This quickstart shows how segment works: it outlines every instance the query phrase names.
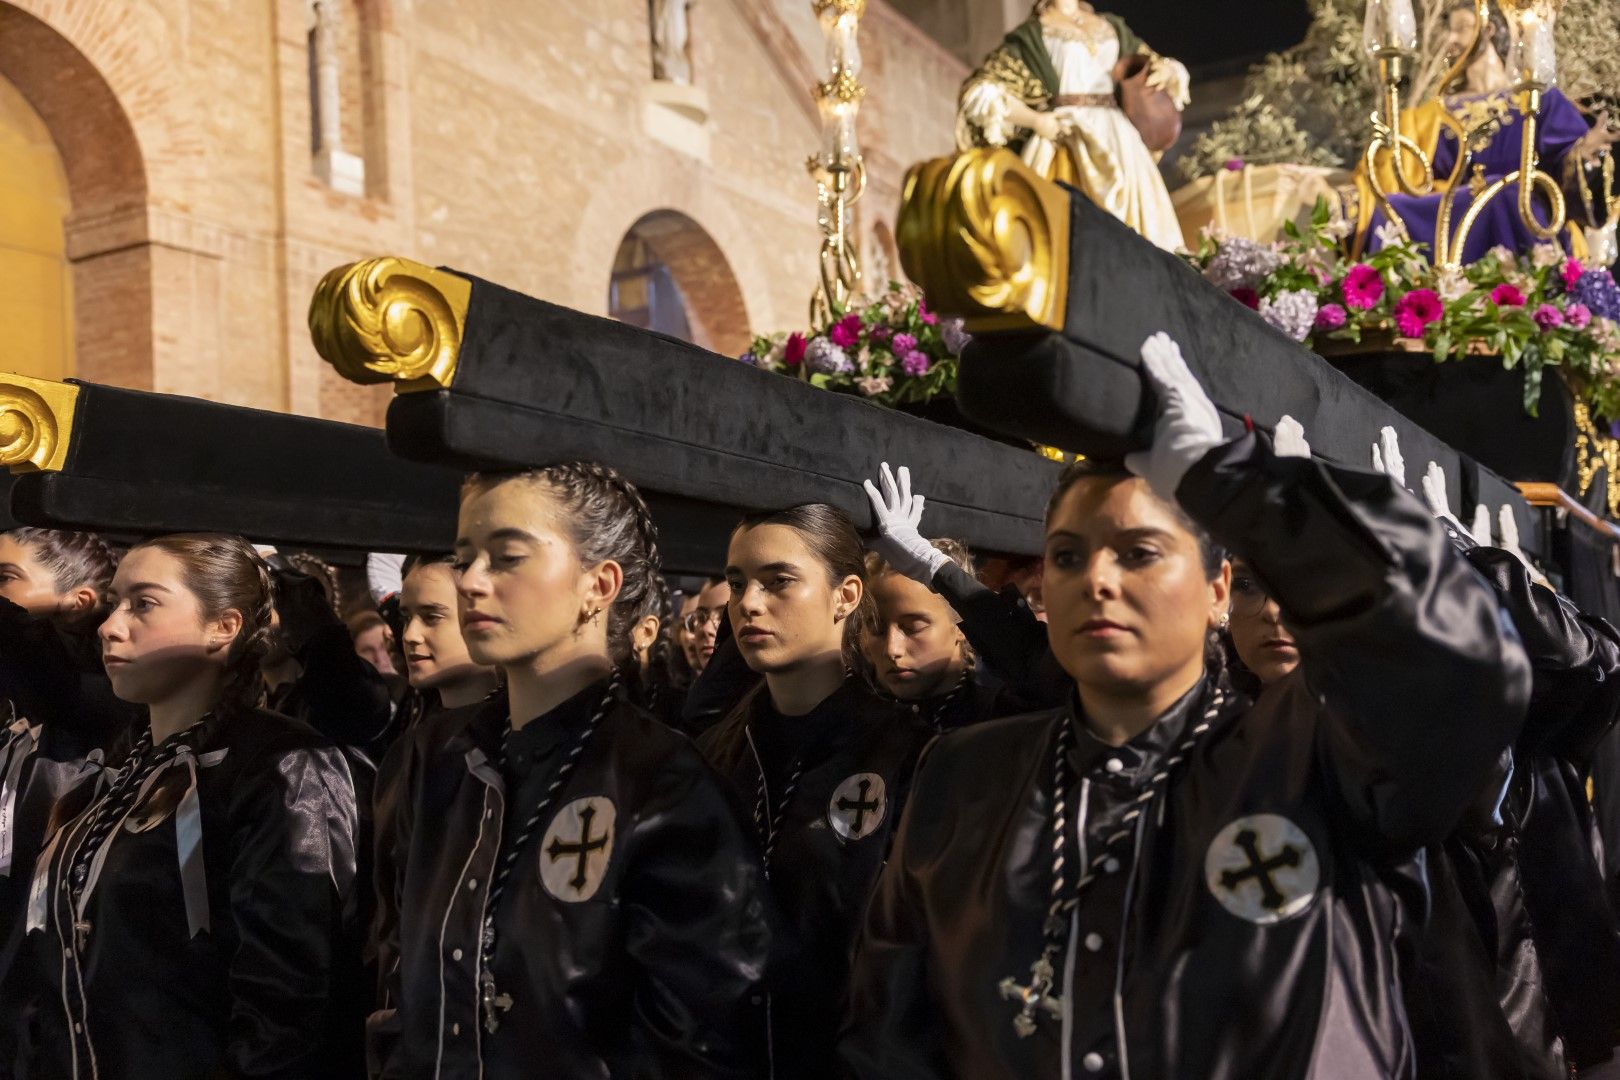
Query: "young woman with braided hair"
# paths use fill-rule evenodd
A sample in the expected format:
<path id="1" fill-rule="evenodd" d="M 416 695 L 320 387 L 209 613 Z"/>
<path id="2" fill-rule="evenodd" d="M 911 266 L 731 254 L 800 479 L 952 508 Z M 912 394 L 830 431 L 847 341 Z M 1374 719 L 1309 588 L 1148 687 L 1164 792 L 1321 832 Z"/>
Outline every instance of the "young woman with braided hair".
<path id="1" fill-rule="evenodd" d="M 727 553 L 728 615 L 735 636 L 723 639 L 691 693 L 701 698 L 706 684 L 745 685 L 730 672 L 740 662 L 764 680 L 731 704 L 730 715 L 704 733 L 698 744 L 732 784 L 739 799 L 754 811 L 754 826 L 764 850 L 770 890 L 791 933 L 772 979 L 768 1019 L 771 1077 L 822 1080 L 835 1074 L 834 1049 L 849 978 L 849 957 L 860 917 L 886 852 L 917 756 L 933 731 L 853 673 L 868 607 L 862 542 L 847 514 L 828 504 L 806 504 L 747 517 L 733 532 Z"/>
<path id="2" fill-rule="evenodd" d="M 1531 683 L 1525 651 L 1488 590 L 1419 502 L 1381 475 L 1328 471 L 1308 457 L 1283 456 L 1252 431 L 1228 442 L 1219 415 L 1168 336 L 1155 335 L 1141 349 L 1147 396 L 1160 407 L 1151 446 L 1111 468 L 1087 462 L 1066 472 L 1047 511 L 1044 584 L 1050 650 L 1075 683 L 1067 706 L 947 732 L 926 753 L 860 938 L 842 1060 L 857 1080 L 1053 1080 L 1079 1076 L 1308 1078 L 1415 1076 L 1400 970 L 1428 908 L 1421 848 L 1444 838 L 1521 725 Z M 1278 605 L 1299 647 L 1300 671 L 1249 700 L 1232 691 L 1209 644 L 1228 612 L 1231 569 L 1214 544 L 1238 552 Z"/>
<path id="3" fill-rule="evenodd" d="M 473 475 L 463 488 L 455 550 L 460 622 L 472 660 L 499 668 L 506 686 L 462 727 L 437 744 L 413 732 L 400 771 L 405 793 L 394 821 L 398 940 L 382 947 L 399 957 L 370 1028 L 375 1059 L 384 1077 L 562 1077 L 709 1078 L 756 1077 L 762 1052 L 755 1015 L 771 937 L 757 851 L 717 779 L 691 744 L 627 700 L 616 664 L 629 657 L 629 633 L 660 572 L 656 530 L 636 489 L 608 467 L 577 461 L 524 471 Z"/>
<path id="4" fill-rule="evenodd" d="M 338 927 L 355 878 L 356 810 L 350 773 L 341 755 L 306 725 L 256 708 L 261 695 L 257 668 L 270 631 L 271 590 L 268 569 L 249 544 L 235 536 L 191 534 L 162 537 L 138 545 L 123 559 L 111 587 L 113 606 L 100 629 L 104 661 L 115 693 L 143 707 L 146 720 L 119 769 L 105 774 L 87 808 L 56 831 L 39 861 L 28 905 L 25 967 L 33 979 L 35 1022 L 23 1054 L 30 1077 L 350 1076 L 355 1054 L 332 1040 L 358 1041 L 358 1032 L 327 1033 Z"/>

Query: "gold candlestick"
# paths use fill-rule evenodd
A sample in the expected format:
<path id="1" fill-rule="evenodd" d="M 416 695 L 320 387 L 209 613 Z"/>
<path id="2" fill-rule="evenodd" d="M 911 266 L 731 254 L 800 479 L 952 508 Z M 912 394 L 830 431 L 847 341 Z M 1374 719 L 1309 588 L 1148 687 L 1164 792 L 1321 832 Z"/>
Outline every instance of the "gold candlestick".
<path id="1" fill-rule="evenodd" d="M 856 128 L 859 104 L 866 91 L 860 81 L 861 61 L 858 43 L 859 20 L 864 13 L 867 0 L 812 0 L 812 5 L 827 41 L 828 78 L 816 86 L 815 94 L 823 125 L 823 144 L 819 153 L 807 160 L 807 168 L 817 184 L 819 226 L 823 235 L 819 258 L 819 278 L 809 306 L 812 327 L 821 327 L 843 310 L 860 288 L 861 272 L 856 246 L 850 235 L 850 210 L 866 189 L 866 173 Z"/>

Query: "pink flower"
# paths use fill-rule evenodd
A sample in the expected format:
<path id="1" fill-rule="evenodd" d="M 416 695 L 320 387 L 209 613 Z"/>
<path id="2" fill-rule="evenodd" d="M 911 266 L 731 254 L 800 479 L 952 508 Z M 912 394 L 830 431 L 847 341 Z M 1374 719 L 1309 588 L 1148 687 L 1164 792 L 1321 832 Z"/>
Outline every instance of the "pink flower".
<path id="1" fill-rule="evenodd" d="M 1427 326 L 1440 319 L 1444 312 L 1444 305 L 1436 292 L 1430 289 L 1416 289 L 1403 296 L 1398 302 L 1395 309 L 1395 317 L 1397 328 L 1401 335 L 1408 338 L 1421 339 Z"/>
<path id="2" fill-rule="evenodd" d="M 1314 324 L 1314 330 L 1329 332 L 1343 328 L 1347 322 L 1347 311 L 1343 306 L 1333 303 L 1323 304 L 1318 310 Z"/>
<path id="3" fill-rule="evenodd" d="M 929 356 L 920 350 L 913 349 L 902 356 L 901 366 L 904 373 L 911 376 L 921 376 L 927 373 L 931 365 Z"/>
<path id="4" fill-rule="evenodd" d="M 858 342 L 861 329 L 861 320 L 859 315 L 851 314 L 841 319 L 829 330 L 828 337 L 837 346 L 847 349 L 855 346 Z"/>
<path id="5" fill-rule="evenodd" d="M 938 316 L 926 308 L 925 302 L 919 300 L 918 307 L 918 313 L 920 321 L 926 325 L 935 325 L 938 321 Z"/>
<path id="6" fill-rule="evenodd" d="M 1543 303 L 1532 313 L 1532 319 L 1543 332 L 1547 332 L 1563 325 L 1564 315 L 1553 305 Z"/>
<path id="7" fill-rule="evenodd" d="M 1564 314 L 1565 323 L 1575 330 L 1583 330 L 1588 326 L 1592 318 L 1592 313 L 1586 305 L 1579 303 L 1573 303 L 1566 308 Z"/>
<path id="8" fill-rule="evenodd" d="M 1241 171 L 1245 168 L 1245 162 L 1242 158 L 1232 157 L 1222 164 L 1225 170 L 1234 172 Z"/>
<path id="9" fill-rule="evenodd" d="M 792 333 L 788 338 L 784 348 L 783 359 L 785 365 L 789 367 L 797 367 L 803 360 L 808 343 L 805 337 L 798 333 Z"/>
<path id="10" fill-rule="evenodd" d="M 1378 271 L 1365 264 L 1358 264 L 1349 270 L 1341 284 L 1345 305 L 1350 309 L 1367 310 L 1377 305 L 1384 295 L 1385 285 Z"/>
<path id="11" fill-rule="evenodd" d="M 1253 288 L 1245 286 L 1229 291 L 1232 297 L 1252 310 L 1259 311 L 1260 300 L 1258 292 Z"/>
<path id="12" fill-rule="evenodd" d="M 1526 301 L 1524 294 L 1518 287 L 1510 283 L 1504 283 L 1497 286 L 1490 295 L 1491 301 L 1499 307 L 1522 307 Z"/>
<path id="13" fill-rule="evenodd" d="M 1586 271 L 1579 260 L 1571 258 L 1564 263 L 1561 273 L 1561 279 L 1566 289 L 1572 289 Z"/>
<path id="14" fill-rule="evenodd" d="M 917 348 L 917 340 L 913 335 L 904 332 L 894 334 L 891 343 L 891 351 L 898 357 L 905 357 Z"/>

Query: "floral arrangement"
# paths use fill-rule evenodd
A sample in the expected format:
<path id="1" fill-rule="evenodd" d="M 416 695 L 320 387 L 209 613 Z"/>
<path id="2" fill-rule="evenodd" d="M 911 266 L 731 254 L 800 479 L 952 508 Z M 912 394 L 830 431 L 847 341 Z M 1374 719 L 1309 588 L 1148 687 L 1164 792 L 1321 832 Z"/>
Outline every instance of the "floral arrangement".
<path id="1" fill-rule="evenodd" d="M 928 309 L 921 288 L 892 281 L 881 296 L 858 299 L 836 314 L 831 324 L 809 333 L 781 333 L 757 337 L 740 361 L 760 368 L 806 379 L 817 387 L 860 395 L 890 407 L 954 393 L 958 355 L 970 339 L 960 319 L 944 318 Z"/>
<path id="2" fill-rule="evenodd" d="M 1327 341 L 1361 342 L 1368 334 L 1393 338 L 1398 345 L 1430 352 L 1438 363 L 1473 353 L 1499 356 L 1506 367 L 1523 369 L 1525 409 L 1534 415 L 1547 367 L 1561 369 L 1574 391 L 1600 415 L 1620 420 L 1620 289 L 1607 269 L 1588 269 L 1552 244 L 1541 245 L 1524 257 L 1500 246 L 1469 266 L 1449 269 L 1431 266 L 1421 249 L 1389 226 L 1379 233 L 1380 250 L 1357 261 L 1346 258 L 1340 248 L 1349 224 L 1332 220 L 1326 201 L 1318 201 L 1309 226 L 1285 225 L 1285 238 L 1270 246 L 1244 238 L 1206 234 L 1190 262 L 1208 279 L 1284 333 L 1314 349 Z"/>

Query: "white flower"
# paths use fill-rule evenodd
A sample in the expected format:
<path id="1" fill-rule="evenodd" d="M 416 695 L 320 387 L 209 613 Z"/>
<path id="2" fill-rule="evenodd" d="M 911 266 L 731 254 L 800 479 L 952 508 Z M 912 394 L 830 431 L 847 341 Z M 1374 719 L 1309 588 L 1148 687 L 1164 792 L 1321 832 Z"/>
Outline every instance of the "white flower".
<path id="1" fill-rule="evenodd" d="M 1514 251 L 1504 245 L 1498 244 L 1490 249 L 1486 254 L 1487 257 L 1495 257 L 1503 268 L 1511 268 L 1517 266 L 1518 258 Z"/>
<path id="2" fill-rule="evenodd" d="M 1435 273 L 1435 290 L 1443 301 L 1450 303 L 1459 299 L 1471 289 L 1471 285 L 1460 267 L 1444 266 Z"/>
<path id="3" fill-rule="evenodd" d="M 1295 290 L 1280 292 L 1277 296 L 1261 299 L 1259 314 L 1271 325 L 1296 341 L 1304 341 L 1313 328 L 1318 309 L 1318 302 L 1315 294 L 1308 290 Z"/>
<path id="4" fill-rule="evenodd" d="M 881 376 L 856 378 L 855 382 L 862 393 L 867 396 L 873 396 L 888 391 L 892 386 L 892 379 L 887 375 Z"/>
<path id="5" fill-rule="evenodd" d="M 1217 251 L 1204 271 L 1204 277 L 1220 288 L 1227 291 L 1240 288 L 1257 288 L 1265 278 L 1281 265 L 1283 259 L 1277 252 L 1250 239 L 1242 237 L 1231 237 L 1222 241 Z"/>
<path id="6" fill-rule="evenodd" d="M 1541 269 L 1561 264 L 1565 258 L 1564 252 L 1558 245 L 1551 243 L 1537 243 L 1531 251 L 1530 260 L 1533 267 Z"/>
<path id="7" fill-rule="evenodd" d="M 1404 226 L 1401 222 L 1393 220 L 1380 225 L 1374 235 L 1377 247 L 1380 249 L 1406 243 L 1408 239 Z"/>

